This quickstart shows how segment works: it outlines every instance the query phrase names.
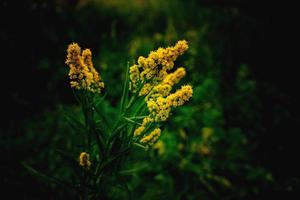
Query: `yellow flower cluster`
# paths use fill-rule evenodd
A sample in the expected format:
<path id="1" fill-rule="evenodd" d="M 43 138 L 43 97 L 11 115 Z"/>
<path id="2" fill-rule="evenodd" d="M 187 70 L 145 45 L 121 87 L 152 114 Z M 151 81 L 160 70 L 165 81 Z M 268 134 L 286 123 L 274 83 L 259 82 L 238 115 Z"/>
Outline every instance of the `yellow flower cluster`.
<path id="1" fill-rule="evenodd" d="M 169 95 L 165 98 L 161 96 L 159 96 L 156 98 L 152 98 L 147 101 L 147 105 L 150 115 L 156 122 L 165 121 L 167 120 L 172 107 L 176 107 L 182 105 L 192 97 L 193 91 L 192 87 L 190 85 L 186 85 L 181 87 L 182 88 L 176 91 L 176 92 Z"/>
<path id="2" fill-rule="evenodd" d="M 80 89 L 87 90 L 92 92 L 96 92 L 100 93 L 101 89 L 105 88 L 104 87 L 104 83 L 102 82 L 100 77 L 98 73 L 95 69 L 92 62 L 92 54 L 90 50 L 88 49 L 83 50 L 81 54 L 81 49 L 77 43 L 73 43 L 68 46 L 66 64 L 69 65 L 70 69 L 69 73 L 70 83 L 71 87 L 79 90 Z"/>
<path id="3" fill-rule="evenodd" d="M 173 85 L 177 84 L 185 75 L 186 73 L 185 68 L 181 67 L 174 71 L 176 72 L 170 73 L 164 78 L 162 82 L 152 88 L 150 95 L 148 95 L 147 100 L 150 99 L 156 99 L 159 97 L 164 97 L 168 96 L 172 89 Z"/>
<path id="4" fill-rule="evenodd" d="M 166 102 L 167 100 L 169 106 L 177 107 L 182 105 L 192 97 L 193 91 L 192 87 L 189 85 L 184 85 L 186 86 L 182 86 L 181 89 L 178 90 L 174 93 L 169 95 L 166 99 Z"/>
<path id="5" fill-rule="evenodd" d="M 136 128 L 134 132 L 134 136 L 140 136 L 145 129 L 145 126 L 141 126 L 137 128 Z"/>
<path id="6" fill-rule="evenodd" d="M 155 128 L 150 134 L 143 137 L 140 141 L 142 144 L 147 144 L 151 146 L 152 145 L 157 141 L 161 134 L 161 129 L 159 128 Z"/>
<path id="7" fill-rule="evenodd" d="M 179 68 L 174 72 L 167 75 L 163 81 L 163 84 L 167 84 L 171 86 L 172 86 L 178 83 L 186 74 L 185 68 L 181 67 Z"/>
<path id="8" fill-rule="evenodd" d="M 168 118 L 172 107 L 181 106 L 192 97 L 193 91 L 192 87 L 188 85 L 183 86 L 174 93 L 170 94 L 173 86 L 179 82 L 186 74 L 185 68 L 181 67 L 171 73 L 169 72 L 174 66 L 174 62 L 178 56 L 183 54 L 188 48 L 187 42 L 184 40 L 177 42 L 176 46 L 165 48 L 167 49 L 160 48 L 156 51 L 152 51 L 147 58 L 139 56 L 138 63 L 130 67 L 130 90 L 134 93 L 139 92 L 139 96 L 146 96 L 145 99 L 149 113 L 148 117 L 144 118 L 143 122 L 134 132 L 134 137 L 141 137 L 144 133 L 147 127 L 153 122 L 157 122 L 166 121 Z M 156 129 L 149 134 L 150 135 L 143 136 L 140 141 L 142 144 L 147 143 L 147 145 L 151 145 L 156 141 L 160 134 L 160 130 Z"/>
<path id="9" fill-rule="evenodd" d="M 89 154 L 85 152 L 81 152 L 80 156 L 79 157 L 79 165 L 87 169 L 89 169 L 91 165 L 90 159 L 90 155 Z"/>
<path id="10" fill-rule="evenodd" d="M 170 110 L 171 112 L 171 107 L 166 98 L 160 97 L 159 97 L 155 100 L 157 101 L 151 100 L 150 99 L 147 103 L 147 106 L 151 117 L 155 119 L 153 120 L 157 122 L 162 121 L 166 121 L 169 116 Z"/>
<path id="11" fill-rule="evenodd" d="M 144 118 L 142 123 L 140 127 L 139 125 L 139 127 L 135 129 L 134 134 L 135 137 L 140 136 L 145 129 L 148 124 L 153 122 L 153 119 L 150 117 L 148 116 Z"/>
<path id="12" fill-rule="evenodd" d="M 148 88 L 146 89 L 142 89 L 140 95 L 146 95 L 150 92 L 152 87 L 156 85 L 164 79 L 168 75 L 168 71 L 172 69 L 174 65 L 174 61 L 176 60 L 178 56 L 183 54 L 188 48 L 188 43 L 184 40 L 178 41 L 176 45 L 172 47 L 163 48 L 159 48 L 157 51 L 153 51 L 149 54 L 147 58 L 140 56 L 138 59 L 138 64 L 134 64 L 134 65 L 130 67 L 130 78 L 131 82 L 130 84 L 130 88 L 132 92 L 137 92 L 138 87 L 140 84 L 151 83 L 143 86 Z"/>
<path id="13" fill-rule="evenodd" d="M 211 154 L 212 152 L 211 143 L 213 138 L 212 138 L 214 133 L 214 129 L 210 127 L 205 127 L 203 128 L 202 129 L 202 139 L 200 143 L 198 144 L 197 148 L 197 152 L 202 156 L 207 156 Z"/>

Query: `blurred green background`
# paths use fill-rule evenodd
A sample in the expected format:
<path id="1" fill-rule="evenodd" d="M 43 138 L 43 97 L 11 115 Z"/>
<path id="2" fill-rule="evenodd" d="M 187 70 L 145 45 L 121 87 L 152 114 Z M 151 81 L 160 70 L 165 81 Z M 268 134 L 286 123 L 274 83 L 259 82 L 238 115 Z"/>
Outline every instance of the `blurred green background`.
<path id="1" fill-rule="evenodd" d="M 288 39 L 281 33 L 289 30 L 285 18 L 277 16 L 277 7 L 259 1 L 177 0 L 50 0 L 5 1 L 1 2 L 1 29 L 0 40 L 3 51 L 2 67 L 2 116 L 0 143 L 0 183 L 11 199 L 76 199 L 71 192 L 57 186 L 47 184 L 28 173 L 20 163 L 25 162 L 45 173 L 64 179 L 70 179 L 72 175 L 68 167 L 54 149 L 64 149 L 77 155 L 76 141 L 78 137 L 64 117 L 64 112 L 80 113 L 80 109 L 77 104 L 68 85 L 68 67 L 64 64 L 67 45 L 72 42 L 78 42 L 81 46 L 92 50 L 94 64 L 104 80 L 108 97 L 102 112 L 109 114 L 117 111 L 116 106 L 120 98 L 121 86 L 127 61 L 133 63 L 140 55 L 144 56 L 161 46 L 172 46 L 177 40 L 186 39 L 190 47 L 187 53 L 178 60 L 176 65 L 186 67 L 187 75 L 183 82 L 194 85 L 194 96 L 187 105 L 175 111 L 169 121 L 165 124 L 161 140 L 148 152 L 138 151 L 131 159 L 135 162 L 127 167 L 137 169 L 125 177 L 133 199 L 229 199 L 262 199 L 277 198 L 287 199 L 300 191 L 299 166 L 296 162 L 299 149 L 294 135 L 299 118 L 296 111 L 297 76 L 290 61 L 286 59 L 286 49 L 283 45 Z M 110 199 L 125 199 L 126 191 L 116 188 Z"/>

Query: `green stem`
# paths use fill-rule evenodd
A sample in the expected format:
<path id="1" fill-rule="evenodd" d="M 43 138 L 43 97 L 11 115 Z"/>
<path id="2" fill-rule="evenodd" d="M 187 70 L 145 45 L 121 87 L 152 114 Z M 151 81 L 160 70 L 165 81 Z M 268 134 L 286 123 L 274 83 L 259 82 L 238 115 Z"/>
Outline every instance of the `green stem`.
<path id="1" fill-rule="evenodd" d="M 134 124 L 142 125 L 142 124 L 135 121 L 129 118 L 125 117 L 123 117 L 124 119 Z"/>
<path id="2" fill-rule="evenodd" d="M 141 148 L 145 150 L 148 150 L 150 148 L 147 146 L 145 146 L 135 142 L 132 144 L 134 145 Z"/>

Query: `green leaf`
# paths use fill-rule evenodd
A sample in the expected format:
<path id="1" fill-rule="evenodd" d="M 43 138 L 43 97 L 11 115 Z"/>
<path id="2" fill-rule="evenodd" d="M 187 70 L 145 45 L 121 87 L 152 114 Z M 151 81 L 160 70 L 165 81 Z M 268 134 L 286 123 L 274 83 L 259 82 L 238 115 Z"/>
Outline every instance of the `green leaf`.
<path id="1" fill-rule="evenodd" d="M 142 165 L 138 165 L 140 166 L 132 169 L 123 170 L 119 172 L 120 174 L 127 175 L 133 174 L 143 170 L 147 168 L 148 166 L 148 164 L 140 164 Z"/>
<path id="2" fill-rule="evenodd" d="M 54 150 L 58 153 L 59 153 L 59 154 L 63 159 L 65 161 L 74 169 L 80 169 L 80 167 L 77 159 L 73 158 L 75 157 L 66 152 L 62 150 L 58 149 Z"/>
<path id="3" fill-rule="evenodd" d="M 74 114 L 67 112 L 65 112 L 63 113 L 64 117 L 73 130 L 76 131 L 80 133 L 84 132 L 85 131 L 85 127 L 83 123 L 77 116 L 77 119 L 74 115 Z"/>
<path id="4" fill-rule="evenodd" d="M 123 90 L 121 100 L 120 111 L 120 115 L 123 112 L 125 105 L 128 100 L 128 95 L 129 87 L 128 83 L 129 84 L 128 78 L 129 74 L 129 63 L 128 61 L 126 69 L 125 78 L 123 85 Z"/>
<path id="5" fill-rule="evenodd" d="M 36 170 L 30 166 L 23 162 L 20 164 L 23 166 L 33 175 L 40 178 L 42 180 L 48 183 L 51 183 L 59 185 L 70 189 L 75 189 L 76 191 L 76 188 L 72 186 L 68 183 L 59 179 L 58 178 L 49 176 Z"/>
<path id="6" fill-rule="evenodd" d="M 104 131 L 108 131 L 109 127 L 110 127 L 109 120 L 108 121 L 106 113 L 102 112 L 105 110 L 103 109 L 102 108 L 102 104 L 97 102 L 95 106 L 93 107 L 95 112 L 96 112 L 97 115 L 100 119 L 102 123 L 103 121 L 102 125 L 102 129 L 103 127 Z M 100 101 L 103 102 L 103 101 L 104 100 Z"/>
<path id="7" fill-rule="evenodd" d="M 123 117 L 125 120 L 129 122 L 134 124 L 141 125 L 141 123 L 138 123 L 138 122 L 126 117 Z"/>

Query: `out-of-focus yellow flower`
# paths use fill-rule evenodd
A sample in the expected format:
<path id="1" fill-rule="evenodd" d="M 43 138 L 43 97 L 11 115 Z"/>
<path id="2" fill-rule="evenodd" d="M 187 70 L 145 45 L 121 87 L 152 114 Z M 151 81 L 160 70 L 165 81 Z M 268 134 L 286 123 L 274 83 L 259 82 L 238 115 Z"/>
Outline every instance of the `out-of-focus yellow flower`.
<path id="1" fill-rule="evenodd" d="M 85 152 L 81 152 L 80 156 L 79 157 L 79 165 L 85 168 L 85 169 L 89 169 L 91 165 L 90 159 L 90 155 L 89 154 Z"/>
<path id="2" fill-rule="evenodd" d="M 179 134 L 182 139 L 185 140 L 188 138 L 185 130 L 183 129 L 179 129 Z"/>
<path id="3" fill-rule="evenodd" d="M 92 62 L 92 54 L 90 50 L 85 48 L 81 54 L 81 49 L 77 43 L 73 43 L 68 46 L 66 64 L 69 65 L 70 69 L 69 73 L 70 83 L 71 87 L 79 90 L 81 89 L 90 91 L 100 93 L 101 89 L 104 88 L 104 83 L 102 82 L 100 77 L 98 73 L 95 69 Z"/>
<path id="4" fill-rule="evenodd" d="M 183 143 L 179 143 L 178 146 L 177 146 L 179 151 L 182 151 L 184 148 L 184 144 Z"/>
<path id="5" fill-rule="evenodd" d="M 161 129 L 159 128 L 155 128 L 150 134 L 143 137 L 140 141 L 142 144 L 146 144 L 151 146 L 152 145 L 157 141 L 161 134 Z"/>
<path id="6" fill-rule="evenodd" d="M 159 155 L 163 155 L 165 152 L 165 144 L 160 140 L 156 142 L 153 147 L 155 149 L 157 149 Z"/>
<path id="7" fill-rule="evenodd" d="M 202 127 L 202 136 L 204 140 L 208 140 L 213 134 L 214 130 L 212 128 L 208 127 L 204 127 L 203 129 Z"/>
<path id="8" fill-rule="evenodd" d="M 199 145 L 197 150 L 200 155 L 205 156 L 209 155 L 211 153 L 210 149 L 207 145 L 201 144 Z"/>

